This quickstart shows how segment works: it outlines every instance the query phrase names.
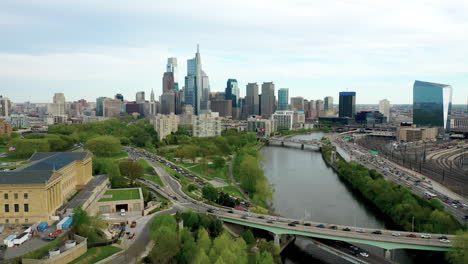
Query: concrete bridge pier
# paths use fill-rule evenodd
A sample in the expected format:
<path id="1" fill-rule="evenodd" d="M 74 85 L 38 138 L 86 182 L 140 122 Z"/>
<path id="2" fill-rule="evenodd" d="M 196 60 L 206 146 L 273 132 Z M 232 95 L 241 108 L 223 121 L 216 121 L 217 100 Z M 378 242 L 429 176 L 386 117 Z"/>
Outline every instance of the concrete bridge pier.
<path id="1" fill-rule="evenodd" d="M 284 141 L 281 141 L 281 146 L 284 147 Z"/>
<path id="2" fill-rule="evenodd" d="M 301 150 L 304 150 L 304 144 L 301 144 Z"/>
<path id="3" fill-rule="evenodd" d="M 393 252 L 393 250 L 385 249 L 384 250 L 384 257 L 389 260 L 392 260 Z"/>
<path id="4" fill-rule="evenodd" d="M 280 250 L 281 253 L 290 243 L 294 243 L 296 236 L 294 235 L 284 235 L 274 234 L 274 243 Z"/>
<path id="5" fill-rule="evenodd" d="M 281 235 L 275 234 L 274 235 L 274 244 L 279 248 L 281 247 L 280 243 L 281 237 Z"/>

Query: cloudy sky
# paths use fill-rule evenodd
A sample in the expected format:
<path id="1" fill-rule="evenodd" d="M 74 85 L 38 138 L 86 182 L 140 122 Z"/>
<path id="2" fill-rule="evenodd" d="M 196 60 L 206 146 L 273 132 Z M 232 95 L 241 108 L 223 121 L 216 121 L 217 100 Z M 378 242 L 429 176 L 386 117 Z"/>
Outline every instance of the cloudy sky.
<path id="1" fill-rule="evenodd" d="M 50 102 L 54 92 L 64 92 L 68 101 L 84 98 L 93 101 L 100 96 L 111 96 L 121 92 L 126 98 L 134 100 L 136 91 L 150 92 L 152 88 L 158 96 L 162 90 L 162 78 L 167 58 L 173 56 L 179 59 L 179 82 L 183 84 L 183 77 L 186 73 L 186 60 L 193 57 L 199 42 L 204 71 L 210 76 L 211 91 L 223 91 L 228 78 L 236 78 L 241 88 L 241 95 L 245 95 L 245 85 L 249 82 L 273 81 L 277 88 L 290 88 L 290 96 L 303 96 L 308 99 L 317 99 L 329 95 L 337 97 L 339 91 L 357 91 L 357 103 L 375 103 L 386 97 L 393 103 L 412 103 L 412 82 L 419 80 L 449 84 L 453 86 L 453 103 L 467 103 L 468 92 L 468 0 L 423 1 L 417 0 L 330 0 L 326 1 L 310 0 L 238 0 L 234 1 L 214 0 L 163 1 L 159 0 L 126 1 L 112 0 L 82 0 L 76 1 L 54 0 L 1 0 L 0 6 L 0 93 L 16 102 Z"/>

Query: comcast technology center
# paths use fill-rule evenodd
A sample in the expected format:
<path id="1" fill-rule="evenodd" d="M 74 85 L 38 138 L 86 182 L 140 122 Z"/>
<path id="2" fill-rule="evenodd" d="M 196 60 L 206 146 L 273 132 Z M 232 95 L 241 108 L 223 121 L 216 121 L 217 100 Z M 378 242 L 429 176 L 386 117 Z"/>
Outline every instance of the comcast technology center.
<path id="1" fill-rule="evenodd" d="M 444 128 L 445 132 L 448 133 L 450 129 L 450 121 L 452 109 L 452 87 L 449 85 L 426 82 L 419 81 L 415 81 L 413 89 L 413 123 L 422 127 L 437 127 Z"/>

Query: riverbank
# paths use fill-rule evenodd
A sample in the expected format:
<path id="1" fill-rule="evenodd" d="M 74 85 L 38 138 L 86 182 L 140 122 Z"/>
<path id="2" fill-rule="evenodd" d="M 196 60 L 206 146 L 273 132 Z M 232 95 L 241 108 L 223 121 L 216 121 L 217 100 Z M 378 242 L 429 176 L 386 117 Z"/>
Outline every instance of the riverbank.
<path id="1" fill-rule="evenodd" d="M 337 173 L 339 177 L 345 180 L 355 192 L 357 192 L 377 208 L 391 219 L 394 224 L 407 231 L 415 231 L 433 233 L 441 233 L 452 234 L 462 228 L 453 216 L 444 211 L 440 204 L 434 199 L 429 202 L 415 195 L 405 187 L 386 181 L 383 176 L 375 170 L 371 170 L 355 162 L 347 163 L 337 154 L 333 162 L 331 158 L 332 152 L 332 146 L 328 140 L 323 140 L 324 143 L 321 149 L 322 157 L 326 164 L 332 168 Z"/>

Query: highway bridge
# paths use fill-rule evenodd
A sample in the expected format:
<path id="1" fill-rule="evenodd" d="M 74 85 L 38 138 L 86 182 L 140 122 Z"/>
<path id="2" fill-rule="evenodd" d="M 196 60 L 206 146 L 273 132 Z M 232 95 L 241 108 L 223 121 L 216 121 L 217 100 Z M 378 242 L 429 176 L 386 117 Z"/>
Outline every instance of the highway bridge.
<path id="1" fill-rule="evenodd" d="M 292 143 L 293 145 L 300 146 L 303 150 L 305 146 L 311 146 L 320 148 L 322 145 L 321 141 L 316 139 L 306 140 L 289 138 L 287 137 L 262 137 L 258 139 L 265 141 L 265 144 L 269 145 L 271 143 L 278 143 L 282 145 L 280 146 L 285 146 L 285 143 Z"/>

